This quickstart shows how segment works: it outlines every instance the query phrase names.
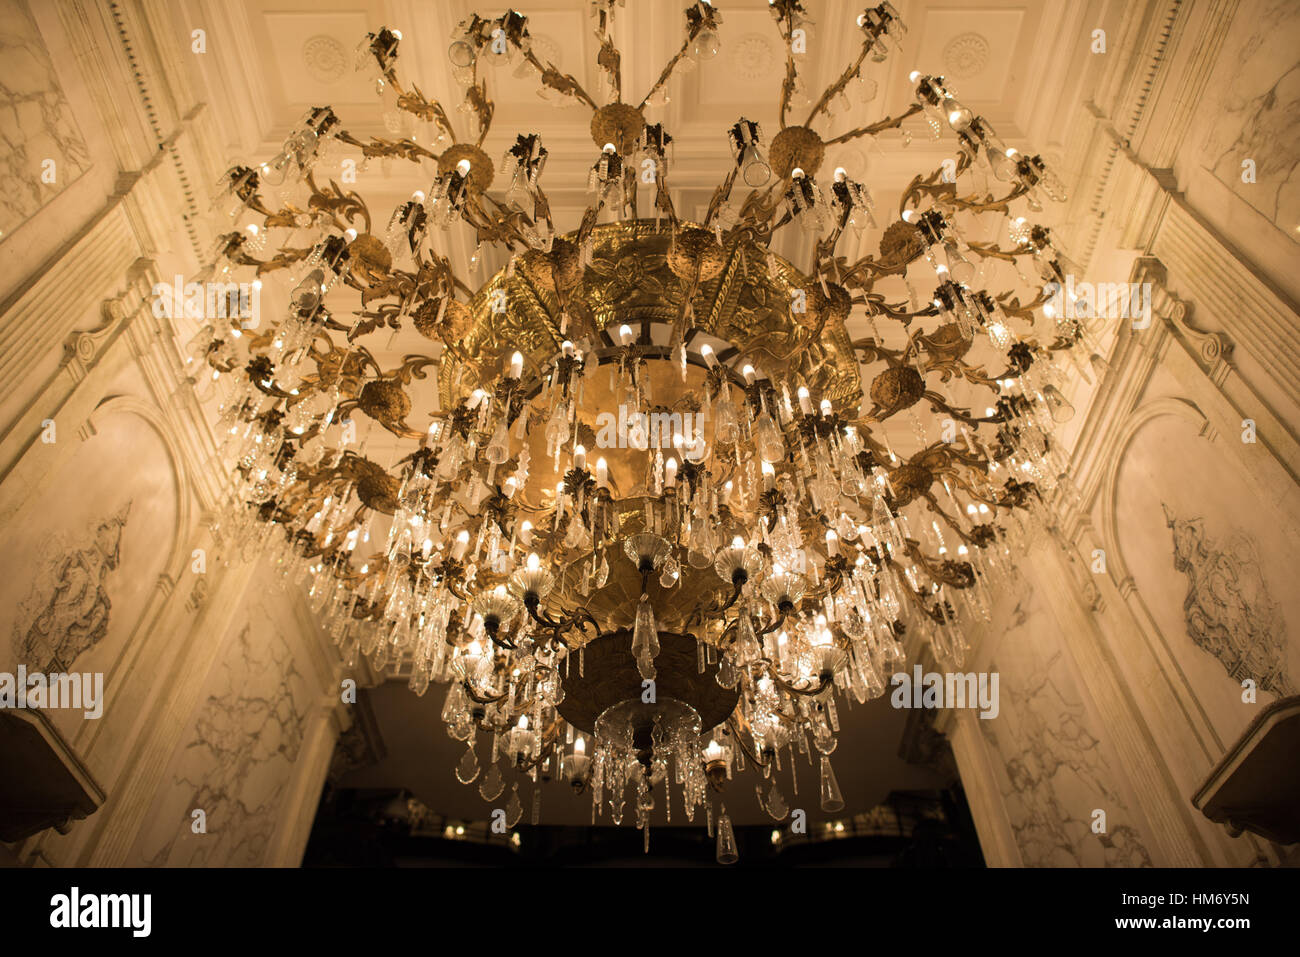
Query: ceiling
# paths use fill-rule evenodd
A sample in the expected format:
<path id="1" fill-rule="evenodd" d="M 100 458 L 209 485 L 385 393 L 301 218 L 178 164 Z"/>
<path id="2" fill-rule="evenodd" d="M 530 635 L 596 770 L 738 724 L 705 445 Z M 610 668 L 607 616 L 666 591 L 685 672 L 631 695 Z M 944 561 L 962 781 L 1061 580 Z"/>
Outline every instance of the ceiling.
<path id="1" fill-rule="evenodd" d="M 443 103 L 465 139 L 474 118 L 456 110 L 461 97 L 444 55 L 453 27 L 473 10 L 492 16 L 502 11 L 461 0 L 431 3 L 420 0 L 243 0 L 224 11 L 230 42 L 215 41 L 196 67 L 205 98 L 230 146 L 229 160 L 252 164 L 275 153 L 308 108 L 329 103 L 352 134 L 386 136 L 378 95 L 353 68 L 359 41 L 383 25 L 403 32 L 397 75 Z M 944 75 L 970 108 L 989 119 L 1009 144 L 1039 152 L 1059 166 L 1059 148 L 1072 107 L 1084 96 L 1067 68 L 1082 31 L 1064 28 L 1081 20 L 1088 6 L 1081 0 L 1057 2 L 894 0 L 908 30 L 902 52 L 864 68 L 866 79 L 849 112 L 818 123 L 822 134 L 833 134 L 903 112 L 912 101 L 911 70 Z M 775 134 L 784 47 L 763 0 L 721 2 L 723 46 L 717 57 L 668 82 L 669 102 L 646 112 L 675 138 L 669 173 L 678 215 L 698 220 L 731 161 L 722 131 L 741 116 L 763 123 L 766 139 Z M 350 775 L 346 785 L 409 787 L 439 812 L 482 817 L 484 805 L 473 789 L 455 783 L 452 770 L 465 748 L 447 737 L 438 716 L 445 690 L 436 687 L 419 699 L 394 680 L 370 694 L 389 756 L 378 765 Z M 559 229 L 575 229 L 589 201 L 585 177 L 598 152 L 589 132 L 590 111 L 579 104 L 558 109 L 538 97 L 536 82 L 500 68 L 487 81 L 497 110 L 484 149 L 496 162 L 517 133 L 538 132 L 550 152 L 544 182 Z M 891 790 L 935 786 L 937 777 L 896 757 L 907 714 L 880 699 L 845 712 L 836 768 L 850 811 L 869 809 Z M 881 228 L 897 217 L 898 194 L 916 173 L 929 173 L 951 154 L 953 139 L 931 141 L 916 116 L 899 131 L 830 148 L 825 167 L 841 166 L 873 191 Z M 624 98 L 638 102 L 683 40 L 682 2 L 631 0 L 616 18 L 614 36 L 622 52 Z M 535 0 L 524 7 L 534 47 L 562 72 L 573 73 L 598 103 L 606 100 L 594 61 L 597 46 L 583 0 Z M 854 22 L 865 2 L 805 0 L 815 24 L 803 70 L 813 98 L 841 72 L 859 47 Z M 374 161 L 359 173 L 356 185 L 381 228 L 393 207 L 432 182 L 432 165 Z M 486 250 L 482 272 L 471 273 L 467 266 L 473 243 L 468 227 L 458 224 L 434 241 L 469 285 L 478 286 L 506 262 L 499 250 Z M 591 806 L 553 783 L 546 790 L 546 821 L 587 823 Z M 412 329 L 371 345 L 386 368 L 408 353 L 437 351 Z M 360 428 L 369 456 L 387 465 L 400 455 L 387 432 Z M 812 241 L 786 229 L 774 248 L 807 270 Z M 842 243 L 838 252 L 853 258 L 876 250 L 879 231 Z M 437 408 L 431 388 L 416 400 L 412 425 Z M 754 801 L 734 810 L 741 822 L 762 820 Z M 816 776 L 803 764 L 800 784 L 806 795 L 816 790 Z M 788 801 L 795 807 L 787 771 L 780 778 Z M 849 334 L 867 334 L 862 320 L 853 318 Z M 808 106 L 790 112 L 790 123 L 803 122 Z M 416 133 L 427 145 L 432 138 L 427 128 Z"/>

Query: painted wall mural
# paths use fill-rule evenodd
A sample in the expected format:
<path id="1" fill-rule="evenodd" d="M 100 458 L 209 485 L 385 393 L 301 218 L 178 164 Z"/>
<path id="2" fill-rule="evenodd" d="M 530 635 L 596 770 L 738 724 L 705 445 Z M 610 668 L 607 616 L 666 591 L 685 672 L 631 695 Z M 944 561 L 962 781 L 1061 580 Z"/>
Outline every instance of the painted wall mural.
<path id="1" fill-rule="evenodd" d="M 223 654 L 210 673 L 182 739 L 163 776 L 163 781 L 128 863 L 138 866 L 262 866 L 281 821 L 281 813 L 304 742 L 310 694 L 308 683 L 299 672 L 294 654 L 284 637 L 280 609 L 257 604 L 237 617 Z M 205 832 L 194 833 L 195 809 L 203 811 Z"/>
<path id="2" fill-rule="evenodd" d="M 1146 610 L 1156 630 L 1149 636 L 1154 650 L 1168 655 L 1173 664 L 1171 678 L 1188 707 L 1202 711 L 1223 748 L 1231 744 L 1266 704 L 1278 696 L 1295 693 L 1300 667 L 1300 647 L 1293 630 L 1300 617 L 1300 594 L 1293 586 L 1294 543 L 1300 536 L 1300 497 L 1291 489 L 1278 489 L 1274 495 L 1252 483 L 1236 452 L 1235 434 L 1213 441 L 1199 435 L 1197 423 L 1181 416 L 1162 414 L 1140 427 L 1121 460 L 1116 487 L 1115 526 L 1123 567 L 1135 585 L 1133 600 Z M 1190 756 L 1189 778 L 1209 770 L 1204 756 Z M 1243 680 L 1255 681 L 1256 701 L 1244 694 Z"/>
<path id="3" fill-rule="evenodd" d="M 1219 660 L 1233 680 L 1253 679 L 1259 688 L 1281 696 L 1295 695 L 1295 687 L 1286 662 L 1286 628 L 1279 604 L 1270 596 L 1255 541 L 1240 529 L 1232 529 L 1227 539 L 1219 542 L 1206 533 L 1204 520 L 1200 517 L 1180 518 L 1164 505 L 1167 526 L 1172 530 L 1174 568 L 1188 577 L 1188 590 L 1183 603 L 1187 633 L 1196 645 Z"/>
<path id="4" fill-rule="evenodd" d="M 121 563 L 121 544 L 131 505 L 130 499 L 116 511 L 91 524 L 73 541 L 58 533 L 47 539 L 34 562 L 37 572 L 28 597 L 20 601 L 13 636 L 14 657 L 31 671 L 64 673 L 72 670 L 79 656 L 107 636 L 112 604 L 108 581 Z"/>
<path id="5" fill-rule="evenodd" d="M 77 709 L 49 709 L 46 716 L 95 773 L 109 778 L 122 749 L 130 746 L 130 714 L 117 712 L 119 701 L 134 710 L 139 697 L 124 693 L 131 641 L 144 635 L 150 611 L 159 607 L 166 589 L 159 584 L 168 569 L 180 519 L 179 485 L 166 445 L 150 423 L 132 411 L 100 414 L 93 433 L 83 440 L 69 423 L 60 422 L 56 442 L 72 446 L 68 458 L 36 487 L 22 509 L 23 520 L 0 523 L 0 671 L 14 673 L 21 663 L 30 671 L 103 673 L 104 717 L 90 721 Z"/>
<path id="6" fill-rule="evenodd" d="M 1144 828 L 1120 782 L 1114 758 L 1095 732 L 1102 725 L 1087 711 L 1073 676 L 1073 667 L 1061 648 L 1056 619 L 1031 596 L 1018 604 L 988 668 L 1000 674 L 1001 711 L 997 719 L 977 722 L 994 754 L 999 783 L 1008 818 L 1025 867 L 1148 867 L 1153 863 L 1142 834 Z M 1106 813 L 1106 833 L 1093 833 L 1094 813 L 1098 808 Z"/>
<path id="7" fill-rule="evenodd" d="M 0 174 L 7 186 L 0 196 L 0 241 L 9 237 L 16 229 L 90 167 L 90 154 L 56 75 L 55 68 L 27 4 L 21 0 L 0 0 Z M 42 182 L 45 161 L 53 161 L 53 182 Z"/>

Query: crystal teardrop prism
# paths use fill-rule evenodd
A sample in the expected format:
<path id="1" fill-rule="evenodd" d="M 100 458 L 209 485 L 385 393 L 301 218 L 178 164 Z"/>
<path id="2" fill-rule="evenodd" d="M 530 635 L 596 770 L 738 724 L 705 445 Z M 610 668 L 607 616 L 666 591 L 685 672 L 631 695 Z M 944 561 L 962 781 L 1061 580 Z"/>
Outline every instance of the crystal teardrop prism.
<path id="1" fill-rule="evenodd" d="M 504 791 L 505 783 L 502 773 L 498 765 L 493 764 L 483 776 L 479 786 L 479 794 L 486 801 L 493 801 Z"/>
<path id="2" fill-rule="evenodd" d="M 732 822 L 726 811 L 724 805 L 716 823 L 717 840 L 716 845 L 716 860 L 722 864 L 731 864 L 736 862 L 739 857 Z"/>
<path id="3" fill-rule="evenodd" d="M 459 782 L 468 785 L 478 777 L 480 769 L 474 748 L 470 746 L 458 764 L 456 770 L 456 777 Z"/>
<path id="4" fill-rule="evenodd" d="M 832 768 L 829 757 L 823 755 L 820 764 L 820 785 L 821 807 L 823 811 L 834 813 L 843 809 L 844 803 L 840 789 Z"/>
<path id="5" fill-rule="evenodd" d="M 518 786 L 517 784 L 512 787 L 512 796 L 506 808 L 506 813 L 505 822 L 507 826 L 513 828 L 523 816 L 523 808 L 518 793 Z"/>

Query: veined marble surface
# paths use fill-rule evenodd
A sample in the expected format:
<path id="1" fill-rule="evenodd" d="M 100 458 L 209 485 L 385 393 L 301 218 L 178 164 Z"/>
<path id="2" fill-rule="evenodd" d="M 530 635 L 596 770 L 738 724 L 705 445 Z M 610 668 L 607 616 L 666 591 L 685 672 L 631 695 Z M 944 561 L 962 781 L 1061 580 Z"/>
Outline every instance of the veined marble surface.
<path id="1" fill-rule="evenodd" d="M 237 631 L 207 679 L 205 690 L 180 746 L 176 749 L 130 860 L 135 866 L 261 866 L 279 823 L 281 807 L 303 744 L 310 691 L 271 611 L 256 602 L 236 623 Z M 206 833 L 194 833 L 194 809 L 204 810 Z"/>
<path id="2" fill-rule="evenodd" d="M 1294 242 L 1300 242 L 1300 115 L 1300 7 L 1293 0 L 1258 0 L 1242 4 L 1231 25 L 1202 109 L 1207 128 L 1203 164 L 1219 181 L 1271 221 Z M 1256 182 L 1242 182 L 1243 160 L 1254 159 Z"/>
<path id="3" fill-rule="evenodd" d="M 0 0 L 0 179 L 6 186 L 0 193 L 0 241 L 8 239 L 17 228 L 91 166 L 88 149 L 57 78 L 54 66 L 25 0 Z M 54 183 L 42 183 L 42 164 L 47 160 L 54 160 Z"/>
<path id="4" fill-rule="evenodd" d="M 1113 761 L 1094 731 L 1096 727 L 1082 700 L 1070 664 L 1055 633 L 1056 622 L 1034 596 L 1019 604 L 989 668 L 1000 673 L 1001 707 L 998 718 L 977 721 L 996 757 L 999 785 L 1024 866 L 1032 867 L 1147 867 L 1153 863 L 1117 781 Z M 1106 812 L 1106 833 L 1093 832 L 1094 810 Z"/>

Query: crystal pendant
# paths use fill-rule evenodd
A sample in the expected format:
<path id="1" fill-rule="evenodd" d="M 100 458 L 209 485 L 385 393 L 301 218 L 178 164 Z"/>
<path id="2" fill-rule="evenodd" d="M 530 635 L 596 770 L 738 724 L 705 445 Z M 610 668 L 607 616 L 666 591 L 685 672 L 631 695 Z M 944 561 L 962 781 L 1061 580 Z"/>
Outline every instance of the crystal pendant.
<path id="1" fill-rule="evenodd" d="M 479 764 L 472 744 L 467 750 L 456 768 L 456 777 L 459 782 L 467 785 L 473 782 L 478 776 L 480 772 Z"/>
<path id="2" fill-rule="evenodd" d="M 504 791 L 505 781 L 499 766 L 494 764 L 482 778 L 479 788 L 479 794 L 486 801 L 493 801 Z"/>
<path id="3" fill-rule="evenodd" d="M 839 786 L 828 757 L 823 755 L 820 762 L 820 793 L 821 807 L 823 811 L 834 813 L 843 809 L 844 803 Z"/>
<path id="4" fill-rule="evenodd" d="M 739 857 L 732 822 L 727 814 L 724 805 L 717 820 L 716 829 L 717 834 L 716 853 L 716 860 L 722 864 L 731 864 L 736 862 Z"/>
<path id="5" fill-rule="evenodd" d="M 774 464 L 781 462 L 785 455 L 785 447 L 780 431 L 767 413 L 763 411 L 754 423 L 754 439 L 763 462 Z"/>
<path id="6" fill-rule="evenodd" d="M 506 809 L 505 823 L 509 827 L 513 828 L 523 816 L 523 808 L 518 793 L 518 786 L 517 784 L 512 787 L 512 795 Z"/>
<path id="7" fill-rule="evenodd" d="M 783 820 L 787 815 L 789 810 L 784 798 L 775 781 L 772 781 L 766 798 L 764 798 L 761 786 L 756 784 L 756 792 L 760 804 L 773 820 Z"/>
<path id="8" fill-rule="evenodd" d="M 488 445 L 483 452 L 488 462 L 495 464 L 501 464 L 509 458 L 509 447 L 507 427 L 503 420 L 497 427 Z"/>
<path id="9" fill-rule="evenodd" d="M 638 670 L 643 679 L 653 679 L 656 673 L 653 662 L 659 651 L 658 634 L 652 607 L 646 595 L 642 595 L 638 605 L 634 626 L 632 650 L 637 660 Z"/>

